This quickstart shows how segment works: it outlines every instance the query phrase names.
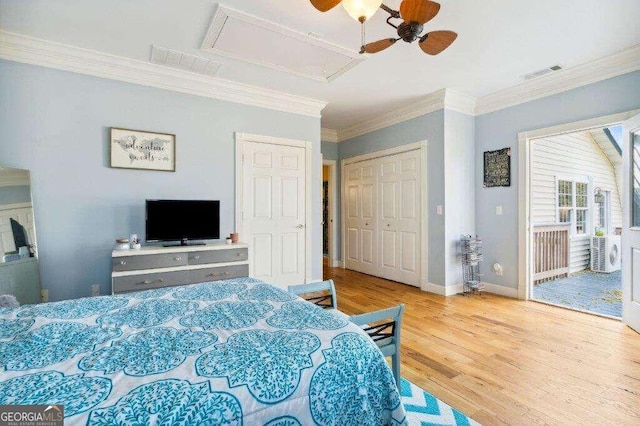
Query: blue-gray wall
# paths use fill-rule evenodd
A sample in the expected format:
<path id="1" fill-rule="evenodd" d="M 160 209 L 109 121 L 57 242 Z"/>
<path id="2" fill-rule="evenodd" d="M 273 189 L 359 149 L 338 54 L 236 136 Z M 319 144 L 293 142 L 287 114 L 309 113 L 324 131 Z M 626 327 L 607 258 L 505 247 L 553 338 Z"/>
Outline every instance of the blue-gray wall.
<path id="1" fill-rule="evenodd" d="M 19 203 L 26 203 L 31 202 L 31 194 L 29 185 L 22 185 L 18 186 L 12 186 L 0 187 L 0 205 L 12 204 Z"/>
<path id="2" fill-rule="evenodd" d="M 483 237 L 484 247 L 484 281 L 517 289 L 518 280 L 518 133 L 632 110 L 640 108 L 640 72 L 634 72 L 551 96 L 476 117 L 476 168 L 476 226 L 478 234 Z M 484 151 L 500 149 L 510 147 L 512 151 L 512 167 L 511 186 L 504 188 L 483 188 L 483 167 L 482 160 Z M 489 266 L 496 262 L 502 263 L 504 270 L 504 276 L 497 276 Z M 494 208 L 499 205 L 503 206 L 503 216 L 496 216 Z"/>
<path id="3" fill-rule="evenodd" d="M 338 160 L 338 143 L 322 141 L 321 144 L 321 149 L 323 160 Z"/>
<path id="4" fill-rule="evenodd" d="M 221 203 L 221 236 L 234 231 L 235 131 L 313 141 L 314 166 L 313 205 L 321 205 L 320 119 L 226 102 L 110 80 L 0 60 L 0 165 L 30 169 L 43 288 L 48 288 L 51 301 L 90 295 L 91 284 L 100 283 L 102 293 L 110 292 L 110 255 L 115 239 L 136 232 L 144 238 L 144 200 L 148 198 L 174 198 L 219 199 Z M 108 132 L 110 126 L 176 133 L 177 167 L 176 173 L 114 169 L 109 168 Z M 313 278 L 321 278 L 322 246 L 321 209 L 313 209 Z"/>

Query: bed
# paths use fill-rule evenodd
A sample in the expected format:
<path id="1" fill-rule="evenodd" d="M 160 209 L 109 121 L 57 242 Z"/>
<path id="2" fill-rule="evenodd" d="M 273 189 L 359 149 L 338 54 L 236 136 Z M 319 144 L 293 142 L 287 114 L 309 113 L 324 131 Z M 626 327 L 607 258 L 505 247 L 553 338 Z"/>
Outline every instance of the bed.
<path id="1" fill-rule="evenodd" d="M 161 424 L 330 425 L 334 424 L 375 425 L 405 423 L 405 413 L 390 369 L 375 345 L 363 331 L 343 318 L 268 284 L 249 277 L 188 286 L 158 289 L 123 295 L 89 298 L 21 307 L 16 309 L 0 311 L 0 404 L 64 404 L 65 424 Z"/>

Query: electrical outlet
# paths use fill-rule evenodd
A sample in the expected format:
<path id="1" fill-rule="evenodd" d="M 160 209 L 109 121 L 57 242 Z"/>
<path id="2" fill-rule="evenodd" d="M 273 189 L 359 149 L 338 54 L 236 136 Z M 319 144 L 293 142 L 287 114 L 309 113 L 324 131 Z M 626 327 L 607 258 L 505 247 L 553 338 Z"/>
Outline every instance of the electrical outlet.
<path id="1" fill-rule="evenodd" d="M 443 207 L 442 205 L 438 205 L 436 208 L 436 211 L 437 215 L 443 215 Z"/>
<path id="2" fill-rule="evenodd" d="M 501 206 L 496 206 L 496 215 L 503 215 L 503 207 Z"/>
<path id="3" fill-rule="evenodd" d="M 91 286 L 92 292 L 91 291 L 92 297 L 94 297 L 100 296 L 100 284 L 95 284 Z"/>
<path id="4" fill-rule="evenodd" d="M 49 294 L 48 289 L 41 289 L 41 300 L 44 304 L 45 303 L 49 301 Z"/>

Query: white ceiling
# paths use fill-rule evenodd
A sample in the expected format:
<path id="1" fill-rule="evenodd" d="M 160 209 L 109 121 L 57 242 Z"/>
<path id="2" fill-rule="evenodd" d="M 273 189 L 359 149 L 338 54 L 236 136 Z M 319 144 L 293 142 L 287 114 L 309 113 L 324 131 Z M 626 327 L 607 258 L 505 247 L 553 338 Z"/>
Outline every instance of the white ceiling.
<path id="1" fill-rule="evenodd" d="M 640 0 L 627 0 L 440 0 L 442 7 L 438 16 L 425 26 L 427 30 L 448 29 L 459 33 L 457 41 L 439 56 L 432 57 L 422 53 L 416 44 L 410 45 L 402 42 L 368 59 L 331 83 L 318 82 L 199 50 L 215 11 L 215 1 L 209 0 L 0 0 L 0 29 L 136 59 L 149 61 L 152 44 L 222 62 L 219 77 L 330 102 L 323 114 L 323 127 L 342 129 L 393 110 L 443 88 L 449 88 L 479 97 L 521 83 L 520 76 L 556 64 L 572 67 L 640 44 Z M 227 6 L 288 27 L 294 30 L 320 34 L 323 40 L 354 50 L 360 47 L 360 27 L 340 6 L 325 14 L 316 11 L 307 0 L 220 0 Z M 367 41 L 394 36 L 393 29 L 384 22 L 386 14 L 380 10 L 367 25 Z M 386 0 L 387 5 L 397 9 L 401 0 Z"/>

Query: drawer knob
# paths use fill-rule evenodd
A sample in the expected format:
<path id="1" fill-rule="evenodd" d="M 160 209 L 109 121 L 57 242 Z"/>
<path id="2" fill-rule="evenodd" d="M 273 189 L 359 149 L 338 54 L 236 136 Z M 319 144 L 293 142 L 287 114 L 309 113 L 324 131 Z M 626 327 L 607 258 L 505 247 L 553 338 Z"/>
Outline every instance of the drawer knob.
<path id="1" fill-rule="evenodd" d="M 243 255 L 243 253 L 241 252 L 237 254 L 238 257 L 242 257 Z"/>
<path id="2" fill-rule="evenodd" d="M 226 271 L 225 273 L 224 271 L 224 275 L 230 275 L 230 272 Z"/>
<path id="3" fill-rule="evenodd" d="M 194 258 L 197 260 L 201 259 L 200 258 L 199 254 L 198 256 L 197 254 Z"/>
<path id="4" fill-rule="evenodd" d="M 150 284 L 153 282 L 149 280 L 144 280 L 144 281 L 139 284 Z"/>
<path id="5" fill-rule="evenodd" d="M 181 257 L 175 257 L 174 260 L 176 261 L 180 261 L 181 259 Z"/>
<path id="6" fill-rule="evenodd" d="M 217 276 L 217 273 L 211 273 L 207 275 L 210 276 L 212 277 Z"/>
<path id="7" fill-rule="evenodd" d="M 122 265 L 126 265 L 127 263 L 127 262 L 123 260 L 119 263 Z"/>

